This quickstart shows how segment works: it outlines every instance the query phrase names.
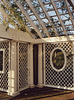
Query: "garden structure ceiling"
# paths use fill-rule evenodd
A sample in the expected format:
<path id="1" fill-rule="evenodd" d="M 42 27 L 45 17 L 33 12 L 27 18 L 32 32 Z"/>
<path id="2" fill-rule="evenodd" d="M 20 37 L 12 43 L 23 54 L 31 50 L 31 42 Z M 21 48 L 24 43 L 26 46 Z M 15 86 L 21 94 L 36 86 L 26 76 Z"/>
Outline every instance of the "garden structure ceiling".
<path id="1" fill-rule="evenodd" d="M 1 9 L 2 13 L 4 9 L 5 12 L 4 15 L 4 20 L 3 24 L 7 24 L 7 25 L 11 24 L 16 28 L 17 28 L 22 31 L 27 32 L 28 32 L 33 39 L 44 39 L 42 38 L 46 39 L 51 37 L 55 37 L 64 36 L 69 40 L 69 35 L 70 35 L 74 36 L 74 4 L 73 0 L 1 0 Z"/>

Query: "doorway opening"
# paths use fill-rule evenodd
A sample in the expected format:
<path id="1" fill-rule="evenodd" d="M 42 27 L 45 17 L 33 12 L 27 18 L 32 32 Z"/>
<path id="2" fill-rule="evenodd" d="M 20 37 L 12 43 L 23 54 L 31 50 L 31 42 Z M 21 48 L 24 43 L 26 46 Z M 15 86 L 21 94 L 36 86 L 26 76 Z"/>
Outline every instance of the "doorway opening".
<path id="1" fill-rule="evenodd" d="M 33 67 L 34 73 L 33 71 L 34 75 L 34 85 L 37 85 L 38 83 L 38 46 L 39 45 L 35 44 L 33 46 Z"/>

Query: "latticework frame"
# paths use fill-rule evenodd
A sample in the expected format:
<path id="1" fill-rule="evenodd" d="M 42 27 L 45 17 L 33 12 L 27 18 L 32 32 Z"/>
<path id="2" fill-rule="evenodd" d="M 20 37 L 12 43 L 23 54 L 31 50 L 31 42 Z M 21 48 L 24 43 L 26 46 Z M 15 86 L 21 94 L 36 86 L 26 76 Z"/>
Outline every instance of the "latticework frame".
<path id="1" fill-rule="evenodd" d="M 50 44 L 45 44 L 45 69 L 44 76 L 45 74 L 44 78 L 45 76 L 44 83 L 46 86 L 58 87 L 66 89 L 74 89 L 73 82 L 73 55 L 69 57 L 70 56 L 67 56 L 72 54 L 72 44 L 67 42 L 65 43 L 50 43 L 52 44 L 48 43 Z M 66 61 L 67 59 L 66 65 L 64 69 L 62 71 L 58 72 L 53 69 L 51 64 L 50 61 L 50 55 L 53 49 L 56 48 L 58 48 L 56 47 L 61 48 L 65 51 L 66 55 Z"/>
<path id="2" fill-rule="evenodd" d="M 7 91 L 8 91 L 8 80 L 9 76 L 8 75 L 10 64 L 9 59 L 10 61 L 9 53 L 10 55 L 10 46 L 9 42 L 0 42 L 0 49 L 3 49 L 4 51 L 4 66 L 3 66 L 4 68 L 4 72 L 2 73 L 0 73 L 0 90 Z"/>
<path id="3" fill-rule="evenodd" d="M 29 76 L 28 63 L 28 44 L 26 43 L 19 43 L 19 89 L 21 90 L 28 87 L 29 85 Z"/>

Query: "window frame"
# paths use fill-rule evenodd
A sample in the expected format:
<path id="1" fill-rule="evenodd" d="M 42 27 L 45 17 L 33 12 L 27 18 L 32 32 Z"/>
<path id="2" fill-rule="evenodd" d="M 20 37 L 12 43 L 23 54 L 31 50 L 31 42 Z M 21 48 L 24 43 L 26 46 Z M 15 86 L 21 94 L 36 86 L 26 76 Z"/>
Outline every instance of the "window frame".
<path id="1" fill-rule="evenodd" d="M 67 62 L 66 52 L 61 48 L 57 47 L 58 48 L 54 48 L 51 53 L 50 56 L 50 62 L 51 66 L 56 72 L 60 72 L 60 71 L 64 70 L 65 67 Z M 64 61 L 65 59 L 63 67 L 61 69 L 57 69 L 54 67 L 52 59 L 54 51 L 58 49 L 61 50 L 64 55 Z"/>

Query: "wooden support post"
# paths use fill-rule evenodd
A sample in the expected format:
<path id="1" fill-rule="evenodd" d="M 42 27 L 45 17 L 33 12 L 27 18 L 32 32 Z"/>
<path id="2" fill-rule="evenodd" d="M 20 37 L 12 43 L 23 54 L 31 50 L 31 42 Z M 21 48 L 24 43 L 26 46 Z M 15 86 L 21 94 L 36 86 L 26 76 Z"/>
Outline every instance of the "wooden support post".
<path id="1" fill-rule="evenodd" d="M 33 75 L 33 44 L 30 44 L 29 52 L 30 58 L 30 67 L 29 65 L 30 71 L 30 78 L 29 83 L 31 88 L 35 87 L 34 86 L 34 82 Z"/>
<path id="2" fill-rule="evenodd" d="M 42 70 L 42 44 L 39 44 L 38 47 L 38 87 L 43 87 L 43 83 Z"/>
<path id="3" fill-rule="evenodd" d="M 9 76 L 9 87 L 8 91 L 9 89 L 8 95 L 10 95 L 14 96 L 18 94 L 18 72 L 17 59 L 16 60 L 17 56 L 17 48 L 16 50 L 17 47 L 16 42 L 11 42 L 11 43 L 10 56 L 11 54 L 10 60 L 11 64 L 10 62 Z"/>

